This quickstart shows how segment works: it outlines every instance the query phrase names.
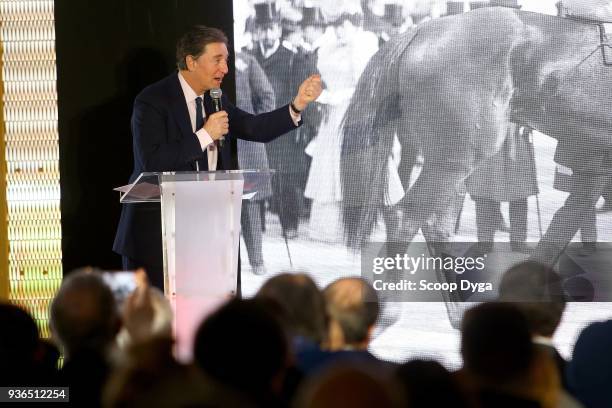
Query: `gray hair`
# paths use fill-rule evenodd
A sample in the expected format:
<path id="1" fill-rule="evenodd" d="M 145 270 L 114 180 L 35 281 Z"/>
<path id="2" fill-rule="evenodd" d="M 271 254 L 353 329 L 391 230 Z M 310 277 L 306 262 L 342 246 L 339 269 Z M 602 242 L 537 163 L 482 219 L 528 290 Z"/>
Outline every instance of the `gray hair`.
<path id="1" fill-rule="evenodd" d="M 176 47 L 176 59 L 178 70 L 187 70 L 186 59 L 189 55 L 196 59 L 202 55 L 205 51 L 206 45 L 213 43 L 224 43 L 227 47 L 228 43 L 228 38 L 221 30 L 201 25 L 196 25 L 189 29 L 178 41 Z"/>
<path id="2" fill-rule="evenodd" d="M 57 338 L 68 356 L 82 349 L 104 352 L 113 342 L 119 326 L 120 319 L 117 307 L 112 291 L 104 281 L 100 272 L 91 268 L 85 268 L 74 271 L 65 277 L 60 288 L 52 302 L 50 309 L 50 325 L 53 333 Z"/>
<path id="3" fill-rule="evenodd" d="M 367 339 L 370 328 L 375 324 L 378 317 L 380 308 L 377 293 L 367 281 L 361 278 L 355 277 L 341 278 L 328 285 L 324 290 L 324 294 L 328 313 L 340 326 L 347 344 L 361 343 Z"/>

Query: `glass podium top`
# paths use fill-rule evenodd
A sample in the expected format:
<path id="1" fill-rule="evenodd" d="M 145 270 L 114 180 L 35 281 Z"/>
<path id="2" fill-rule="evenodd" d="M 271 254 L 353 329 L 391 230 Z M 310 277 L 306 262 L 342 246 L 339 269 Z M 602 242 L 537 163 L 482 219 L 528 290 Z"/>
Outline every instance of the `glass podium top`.
<path id="1" fill-rule="evenodd" d="M 275 170 L 232 170 L 228 171 L 200 172 L 149 172 L 141 173 L 134 183 L 113 189 L 121 193 L 120 203 L 133 203 L 160 202 L 161 198 L 160 184 L 168 182 L 205 182 L 228 181 L 232 180 L 237 181 L 244 181 L 243 194 L 243 199 L 250 199 L 268 182 Z"/>

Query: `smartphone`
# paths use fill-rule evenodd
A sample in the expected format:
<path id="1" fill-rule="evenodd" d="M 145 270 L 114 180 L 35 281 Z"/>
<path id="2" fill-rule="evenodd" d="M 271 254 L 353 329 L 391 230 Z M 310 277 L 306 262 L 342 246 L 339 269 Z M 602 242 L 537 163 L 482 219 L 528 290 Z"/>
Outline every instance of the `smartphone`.
<path id="1" fill-rule="evenodd" d="M 122 305 L 127 298 L 137 287 L 135 275 L 135 271 L 115 271 L 111 272 L 103 272 L 102 275 L 104 281 L 111 288 L 118 305 Z"/>

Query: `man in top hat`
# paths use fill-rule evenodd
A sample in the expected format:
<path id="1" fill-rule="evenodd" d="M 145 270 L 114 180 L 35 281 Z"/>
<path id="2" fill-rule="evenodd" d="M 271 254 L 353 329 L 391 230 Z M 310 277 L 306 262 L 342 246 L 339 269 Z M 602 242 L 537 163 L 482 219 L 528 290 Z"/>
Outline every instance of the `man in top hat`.
<path id="1" fill-rule="evenodd" d="M 256 42 L 253 54 L 268 78 L 273 88 L 275 95 L 275 107 L 277 108 L 291 102 L 295 75 L 295 53 L 282 44 L 282 33 L 281 18 L 275 2 L 255 3 L 255 30 Z M 301 153 L 296 138 L 296 132 L 291 132 L 287 137 L 281 138 L 266 145 L 270 167 L 277 172 L 272 181 L 273 196 L 272 201 L 272 210 L 278 213 L 282 229 L 283 236 L 290 239 L 297 238 L 301 197 L 299 193 L 299 172 L 295 164 Z"/>
<path id="2" fill-rule="evenodd" d="M 294 20 L 295 16 L 288 17 L 284 16 L 281 17 L 281 42 L 284 47 L 287 48 L 296 54 L 298 47 L 302 42 L 302 32 L 300 24 L 301 16 L 300 13 L 298 20 Z"/>
<path id="3" fill-rule="evenodd" d="M 404 15 L 404 10 L 402 4 L 396 3 L 388 3 L 384 5 L 384 13 L 383 18 L 387 25 L 386 30 L 381 35 L 381 39 L 386 42 L 396 35 L 404 33 L 413 23 L 412 18 Z"/>
<path id="4" fill-rule="evenodd" d="M 317 67 L 318 61 L 318 51 L 324 40 L 326 21 L 319 7 L 305 7 L 302 10 L 302 19 L 300 23 L 303 37 L 302 43 L 298 46 L 295 61 L 296 73 L 295 78 L 300 82 L 312 73 L 320 74 Z M 300 195 L 302 195 L 305 188 L 310 167 L 311 159 L 305 152 L 306 146 L 314 139 L 318 132 L 324 113 L 324 109 L 325 105 L 318 103 L 312 103 L 307 109 L 308 123 L 297 130 L 298 136 L 297 141 L 300 151 L 300 161 L 296 163 L 299 167 L 299 181 Z M 304 206 L 302 215 L 308 216 L 310 208 L 310 200 L 304 198 Z"/>
<path id="5" fill-rule="evenodd" d="M 383 37 L 383 33 L 390 32 L 389 25 L 382 16 L 376 14 L 374 10 L 376 5 L 376 0 L 361 0 L 361 8 L 363 16 L 363 29 L 370 32 L 375 34 L 379 40 L 379 46 L 382 46 L 386 40 Z"/>
<path id="6" fill-rule="evenodd" d="M 320 41 L 325 31 L 326 22 L 321 10 L 319 7 L 304 7 L 302 11 L 302 19 L 300 23 L 302 30 L 303 40 L 301 47 L 304 51 L 312 53 L 312 52 L 317 50 L 321 46 Z"/>
<path id="7" fill-rule="evenodd" d="M 392 26 L 398 28 L 402 26 L 404 21 L 403 12 L 403 8 L 401 4 L 388 3 L 384 5 L 384 19 Z"/>

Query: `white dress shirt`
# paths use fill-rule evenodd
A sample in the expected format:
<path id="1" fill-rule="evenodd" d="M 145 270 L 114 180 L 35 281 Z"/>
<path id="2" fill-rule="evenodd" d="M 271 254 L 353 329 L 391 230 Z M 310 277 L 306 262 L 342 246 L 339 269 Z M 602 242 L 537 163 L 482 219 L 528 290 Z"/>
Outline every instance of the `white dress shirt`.
<path id="1" fill-rule="evenodd" d="M 208 166 L 209 171 L 215 171 L 217 167 L 218 157 L 218 150 L 212 138 L 204 128 L 196 130 L 196 99 L 198 96 L 202 98 L 202 110 L 205 122 L 205 111 L 203 103 L 204 95 L 197 95 L 193 89 L 189 85 L 180 72 L 179 71 L 178 76 L 188 109 L 192 128 L 200 143 L 202 151 L 207 150 Z"/>

